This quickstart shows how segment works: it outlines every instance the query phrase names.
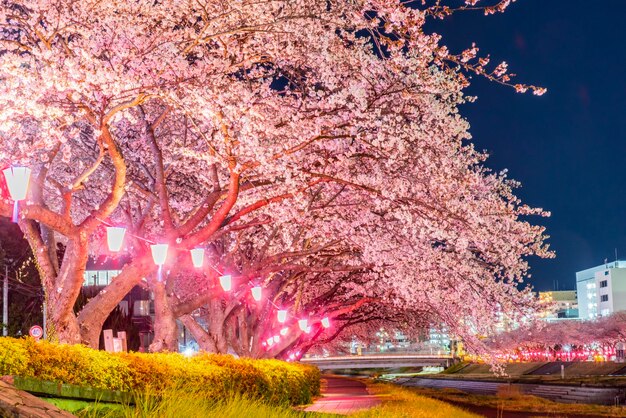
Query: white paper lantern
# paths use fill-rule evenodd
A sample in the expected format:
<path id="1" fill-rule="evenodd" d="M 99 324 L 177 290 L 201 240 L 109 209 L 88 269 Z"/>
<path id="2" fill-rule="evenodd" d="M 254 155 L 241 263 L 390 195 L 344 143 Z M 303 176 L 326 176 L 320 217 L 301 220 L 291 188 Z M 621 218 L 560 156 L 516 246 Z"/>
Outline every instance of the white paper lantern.
<path id="1" fill-rule="evenodd" d="M 152 244 L 151 247 L 152 256 L 155 264 L 161 266 L 165 264 L 167 257 L 169 245 L 167 244 Z"/>
<path id="2" fill-rule="evenodd" d="M 298 324 L 300 328 L 302 331 L 306 331 L 308 327 L 308 320 L 306 319 L 300 319 L 298 322 Z"/>
<path id="3" fill-rule="evenodd" d="M 190 251 L 193 265 L 197 268 L 201 268 L 203 266 L 204 258 L 204 249 L 202 248 L 195 248 L 191 250 Z"/>
<path id="4" fill-rule="evenodd" d="M 283 323 L 286 321 L 287 317 L 287 310 L 278 310 L 277 313 L 277 319 L 279 323 Z"/>
<path id="5" fill-rule="evenodd" d="M 262 287 L 260 286 L 255 286 L 251 288 L 252 298 L 253 296 L 254 300 L 258 302 L 261 301 L 262 297 Z"/>
<path id="6" fill-rule="evenodd" d="M 14 199 L 14 205 L 12 221 L 17 223 L 18 219 L 19 205 L 18 201 L 25 200 L 28 189 L 31 171 L 28 167 L 10 167 L 3 170 L 3 171 L 10 196 L 13 201 Z"/>
<path id="7" fill-rule="evenodd" d="M 120 252 L 125 234 L 126 228 L 120 227 L 107 227 L 107 241 L 108 247 L 111 252 Z"/>
<path id="8" fill-rule="evenodd" d="M 231 290 L 232 288 L 232 279 L 231 275 L 224 275 L 219 277 L 220 284 L 223 290 L 227 292 Z"/>

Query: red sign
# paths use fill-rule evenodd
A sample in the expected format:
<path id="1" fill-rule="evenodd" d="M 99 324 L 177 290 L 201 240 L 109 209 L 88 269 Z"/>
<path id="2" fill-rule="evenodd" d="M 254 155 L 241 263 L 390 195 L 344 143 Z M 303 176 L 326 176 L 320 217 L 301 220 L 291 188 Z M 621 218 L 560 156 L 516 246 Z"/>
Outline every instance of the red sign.
<path id="1" fill-rule="evenodd" d="M 43 336 L 43 330 L 41 326 L 35 325 L 29 329 L 29 335 L 38 340 Z"/>

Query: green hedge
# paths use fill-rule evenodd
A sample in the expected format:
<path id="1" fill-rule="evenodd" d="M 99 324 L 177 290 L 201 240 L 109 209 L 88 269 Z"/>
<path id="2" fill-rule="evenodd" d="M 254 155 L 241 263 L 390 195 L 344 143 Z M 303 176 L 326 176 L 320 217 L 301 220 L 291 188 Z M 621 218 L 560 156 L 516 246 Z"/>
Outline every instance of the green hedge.
<path id="1" fill-rule="evenodd" d="M 320 386 L 320 374 L 318 369 L 311 366 L 272 360 L 237 359 L 228 355 L 200 354 L 189 358 L 177 353 L 109 353 L 92 349 L 79 345 L 60 345 L 44 341 L 36 342 L 32 339 L 0 338 L 0 375 L 11 375 L 119 391 L 155 394 L 171 389 L 199 390 L 208 397 L 226 398 L 235 392 L 256 399 L 263 399 L 273 404 L 300 404 L 310 402 L 312 396 L 319 394 Z"/>

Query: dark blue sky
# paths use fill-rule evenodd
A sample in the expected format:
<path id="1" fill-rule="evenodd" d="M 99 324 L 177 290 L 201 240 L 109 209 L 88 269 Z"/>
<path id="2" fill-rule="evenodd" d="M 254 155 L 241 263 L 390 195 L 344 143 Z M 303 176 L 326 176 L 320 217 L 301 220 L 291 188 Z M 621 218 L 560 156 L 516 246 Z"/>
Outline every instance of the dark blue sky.
<path id="1" fill-rule="evenodd" d="M 486 165 L 497 170 L 508 168 L 510 177 L 523 182 L 517 193 L 526 203 L 550 210 L 553 217 L 544 220 L 533 218 L 547 226 L 551 245 L 558 257 L 552 260 L 531 259 L 531 283 L 539 290 L 551 289 L 557 279 L 561 289 L 575 288 L 575 272 L 602 263 L 605 257 L 613 261 L 616 247 L 620 258 L 626 258 L 626 194 L 623 187 L 626 183 L 626 26 L 626 0 L 605 0 L 597 3 L 578 0 L 518 0 L 503 14 L 485 16 L 479 12 L 459 13 L 433 27 L 453 51 L 458 52 L 476 42 L 482 53 L 491 53 L 492 63 L 508 61 L 510 71 L 517 74 L 516 81 L 548 87 L 548 93 L 541 97 L 517 94 L 512 90 L 476 77 L 468 92 L 479 97 L 477 102 L 463 107 L 462 113 L 471 122 L 471 131 L 478 149 L 486 149 L 491 155 Z"/>

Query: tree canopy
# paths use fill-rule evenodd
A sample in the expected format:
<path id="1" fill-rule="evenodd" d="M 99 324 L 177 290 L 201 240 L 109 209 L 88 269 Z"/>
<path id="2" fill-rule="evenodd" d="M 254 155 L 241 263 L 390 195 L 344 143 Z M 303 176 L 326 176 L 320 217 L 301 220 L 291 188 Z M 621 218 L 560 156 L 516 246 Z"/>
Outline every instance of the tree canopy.
<path id="1" fill-rule="evenodd" d="M 400 1 L 146 1 L 2 1 L 0 39 L 0 166 L 23 165 L 34 170 L 29 198 L 21 207 L 19 223 L 36 255 L 54 334 L 62 341 L 96 344 L 104 318 L 133 286 L 142 283 L 154 291 L 157 317 L 153 350 L 175 349 L 175 318 L 180 318 L 210 350 L 279 356 L 337 336 L 346 329 L 373 321 L 390 321 L 406 327 L 442 320 L 470 343 L 493 326 L 500 312 L 523 317 L 534 303 L 517 289 L 527 271 L 526 256 L 550 257 L 542 227 L 527 222 L 526 216 L 548 214 L 522 204 L 513 193 L 516 183 L 484 167 L 486 155 L 472 148 L 468 124 L 458 112 L 467 84 L 465 69 L 510 86 L 505 62 L 488 71 L 488 57 L 479 57 L 475 45 L 457 55 L 450 53 L 439 35 L 425 32 L 424 22 L 464 9 L 482 7 L 488 13 L 504 10 L 508 0 L 482 6 L 473 0 L 454 10 L 436 3 L 419 7 Z M 124 225 L 128 230 L 124 252 L 128 260 L 119 276 L 76 315 L 72 311 L 90 254 L 106 254 L 106 225 Z M 296 330 L 271 350 L 259 351 L 262 342 L 279 330 L 274 311 L 287 306 L 293 318 L 331 316 L 336 325 L 327 330 L 317 324 L 310 334 Z M 148 244 L 168 242 L 171 248 L 164 278 L 159 282 Z M 199 246 L 207 249 L 208 260 L 201 272 L 191 268 L 188 251 Z M 263 284 L 267 297 L 261 304 L 248 300 L 251 283 Z M 236 286 L 227 296 L 219 288 L 217 277 L 230 271 Z M 10 217 L 12 203 L 5 193 L 0 212 Z M 56 262 L 57 241 L 66 245 L 62 261 Z M 519 91 L 544 92 L 536 86 L 513 85 Z"/>

